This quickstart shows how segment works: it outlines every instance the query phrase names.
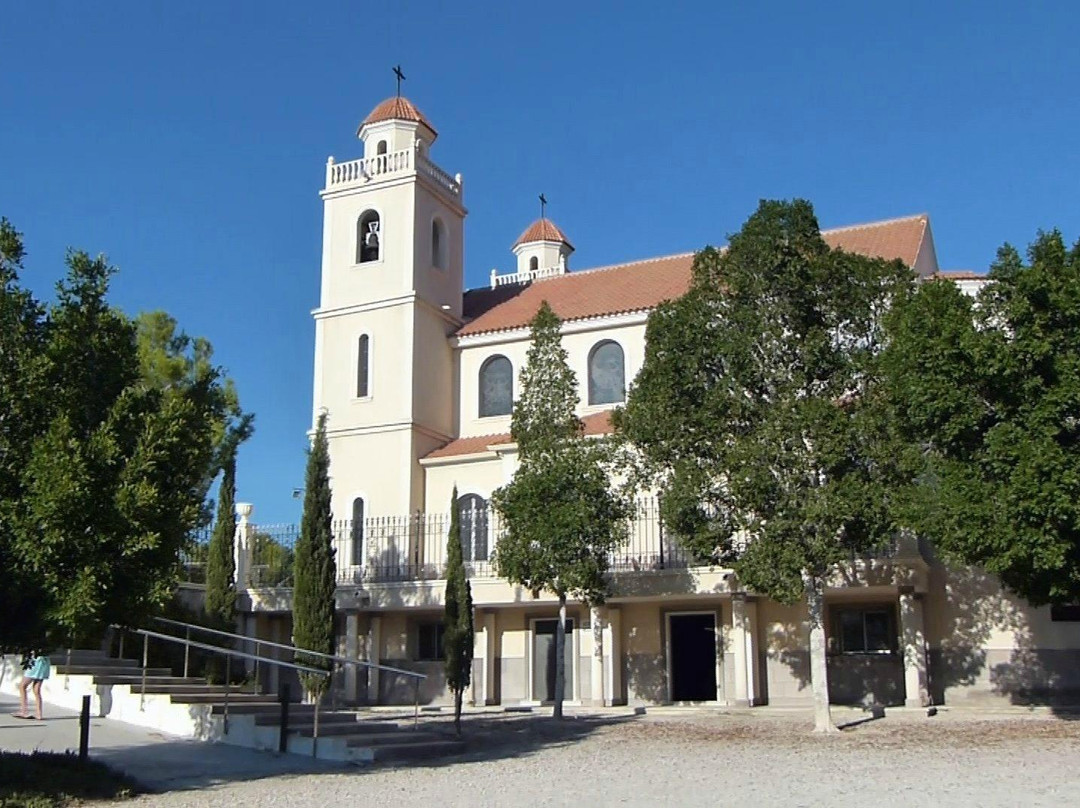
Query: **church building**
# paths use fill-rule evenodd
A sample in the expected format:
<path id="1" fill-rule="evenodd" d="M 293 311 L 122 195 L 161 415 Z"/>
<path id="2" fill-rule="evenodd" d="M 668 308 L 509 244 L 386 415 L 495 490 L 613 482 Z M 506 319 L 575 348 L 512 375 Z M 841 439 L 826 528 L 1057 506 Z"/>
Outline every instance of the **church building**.
<path id="1" fill-rule="evenodd" d="M 320 300 L 314 316 L 313 421 L 326 412 L 336 533 L 340 653 L 425 674 L 420 703 L 448 703 L 442 672 L 442 614 L 451 491 L 459 492 L 460 535 L 475 604 L 475 662 L 468 699 L 475 705 L 542 705 L 554 697 L 556 600 L 546 593 L 535 595 L 496 576 L 491 560 L 501 528 L 489 502 L 493 491 L 510 481 L 518 464 L 509 421 L 529 343 L 528 323 L 545 299 L 563 321 L 563 343 L 579 384 L 580 413 L 587 435 L 605 434 L 644 358 L 646 322 L 651 309 L 689 289 L 692 251 L 615 265 L 576 269 L 569 234 L 546 216 L 524 226 L 513 244 L 513 272 L 495 273 L 482 288 L 464 289 L 465 194 L 463 178 L 435 162 L 437 130 L 413 103 L 399 95 L 378 104 L 358 127 L 360 158 L 326 163 Z M 1040 700 L 1080 691 L 1080 616 L 1063 609 L 1031 608 L 981 572 L 944 567 L 927 541 L 903 538 L 884 552 L 851 559 L 826 591 L 830 694 L 834 703 L 903 705 Z M 654 501 L 639 501 L 628 541 L 611 558 L 611 597 L 601 608 L 572 603 L 565 669 L 568 704 L 625 704 L 811 705 L 806 606 L 784 606 L 741 586 L 732 570 L 696 565 L 665 532 Z M 831 247 L 901 261 L 922 277 L 941 275 L 927 214 L 859 223 L 822 232 Z M 291 588 L 259 577 L 261 559 L 249 549 L 240 571 L 249 634 L 287 643 L 291 634 Z M 343 698 L 363 704 L 413 703 L 412 682 L 387 671 L 349 671 L 339 686 Z M 960 275 L 956 280 L 977 286 L 978 276 Z"/>

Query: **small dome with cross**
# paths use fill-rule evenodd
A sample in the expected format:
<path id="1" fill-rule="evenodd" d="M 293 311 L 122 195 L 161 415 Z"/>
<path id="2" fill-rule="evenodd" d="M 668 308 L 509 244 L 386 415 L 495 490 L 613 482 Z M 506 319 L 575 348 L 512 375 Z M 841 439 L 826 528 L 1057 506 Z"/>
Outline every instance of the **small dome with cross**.
<path id="1" fill-rule="evenodd" d="M 424 125 L 434 137 L 437 132 L 425 116 L 413 103 L 403 96 L 396 96 L 387 99 L 378 104 L 360 125 L 358 133 L 366 126 L 380 122 L 393 120 L 415 122 Z"/>
<path id="2" fill-rule="evenodd" d="M 533 222 L 519 237 L 512 246 L 515 248 L 521 245 L 534 242 L 557 242 L 565 244 L 573 249 L 571 244 L 565 235 L 557 225 L 549 219 L 541 218 Z"/>

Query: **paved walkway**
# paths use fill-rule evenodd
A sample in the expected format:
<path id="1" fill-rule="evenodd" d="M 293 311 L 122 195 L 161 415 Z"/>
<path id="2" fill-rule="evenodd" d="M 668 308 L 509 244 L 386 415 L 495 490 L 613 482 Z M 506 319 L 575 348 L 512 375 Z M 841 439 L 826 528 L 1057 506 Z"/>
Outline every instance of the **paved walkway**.
<path id="1" fill-rule="evenodd" d="M 181 738 L 103 718 L 92 718 L 90 730 L 90 756 L 128 774 L 152 791 L 181 790 L 289 774 L 341 771 L 341 766 L 294 755 L 281 755 L 222 744 L 213 744 Z M 18 710 L 18 698 L 0 693 L 0 749 L 7 751 L 78 751 L 80 718 L 76 712 L 45 704 L 45 721 L 16 719 L 12 714 Z"/>

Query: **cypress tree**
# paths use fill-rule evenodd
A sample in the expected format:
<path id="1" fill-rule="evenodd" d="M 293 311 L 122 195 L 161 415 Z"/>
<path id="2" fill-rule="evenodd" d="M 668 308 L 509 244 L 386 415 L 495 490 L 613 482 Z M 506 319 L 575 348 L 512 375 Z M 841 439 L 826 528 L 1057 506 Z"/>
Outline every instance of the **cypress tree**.
<path id="1" fill-rule="evenodd" d="M 466 577 L 460 533 L 458 497 L 456 485 L 452 493 L 450 526 L 447 541 L 447 566 L 444 605 L 444 662 L 447 685 L 454 695 L 455 727 L 459 735 L 463 694 L 471 680 L 474 644 L 473 606 L 470 583 Z"/>
<path id="2" fill-rule="evenodd" d="M 336 566 L 335 553 L 332 542 L 328 445 L 326 435 L 326 413 L 319 416 L 315 438 L 308 456 L 305 484 L 305 494 L 300 536 L 296 546 L 293 614 L 293 641 L 298 648 L 328 654 L 334 652 Z M 329 677 L 316 674 L 301 674 L 302 683 L 309 698 L 318 699 L 328 688 Z M 297 662 L 305 666 L 330 670 L 329 660 L 297 652 Z"/>
<path id="3" fill-rule="evenodd" d="M 234 622 L 236 595 L 234 537 L 236 528 L 235 507 L 235 482 L 236 460 L 235 451 L 229 451 L 225 458 L 222 479 L 218 494 L 216 523 L 208 549 L 204 611 L 212 621 L 225 625 Z"/>

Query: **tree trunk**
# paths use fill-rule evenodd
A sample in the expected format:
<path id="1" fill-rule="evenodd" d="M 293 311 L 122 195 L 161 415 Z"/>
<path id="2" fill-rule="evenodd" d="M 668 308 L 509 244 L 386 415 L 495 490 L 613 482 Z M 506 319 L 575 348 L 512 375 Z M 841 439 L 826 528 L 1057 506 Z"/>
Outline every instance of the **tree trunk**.
<path id="1" fill-rule="evenodd" d="M 457 736 L 461 734 L 461 718 L 463 695 L 463 690 L 455 690 L 454 695 L 455 723 L 455 728 Z"/>
<path id="2" fill-rule="evenodd" d="M 563 706 L 565 686 L 565 652 L 566 620 L 566 594 L 559 594 L 559 616 L 556 634 L 555 675 L 555 687 L 553 717 L 559 719 L 563 718 Z"/>
<path id="3" fill-rule="evenodd" d="M 810 669 L 814 708 L 815 732 L 837 732 L 836 728 L 832 721 L 829 703 L 826 649 L 824 622 L 824 582 L 821 577 L 806 573 L 804 577 L 809 617 L 809 637 Z"/>

